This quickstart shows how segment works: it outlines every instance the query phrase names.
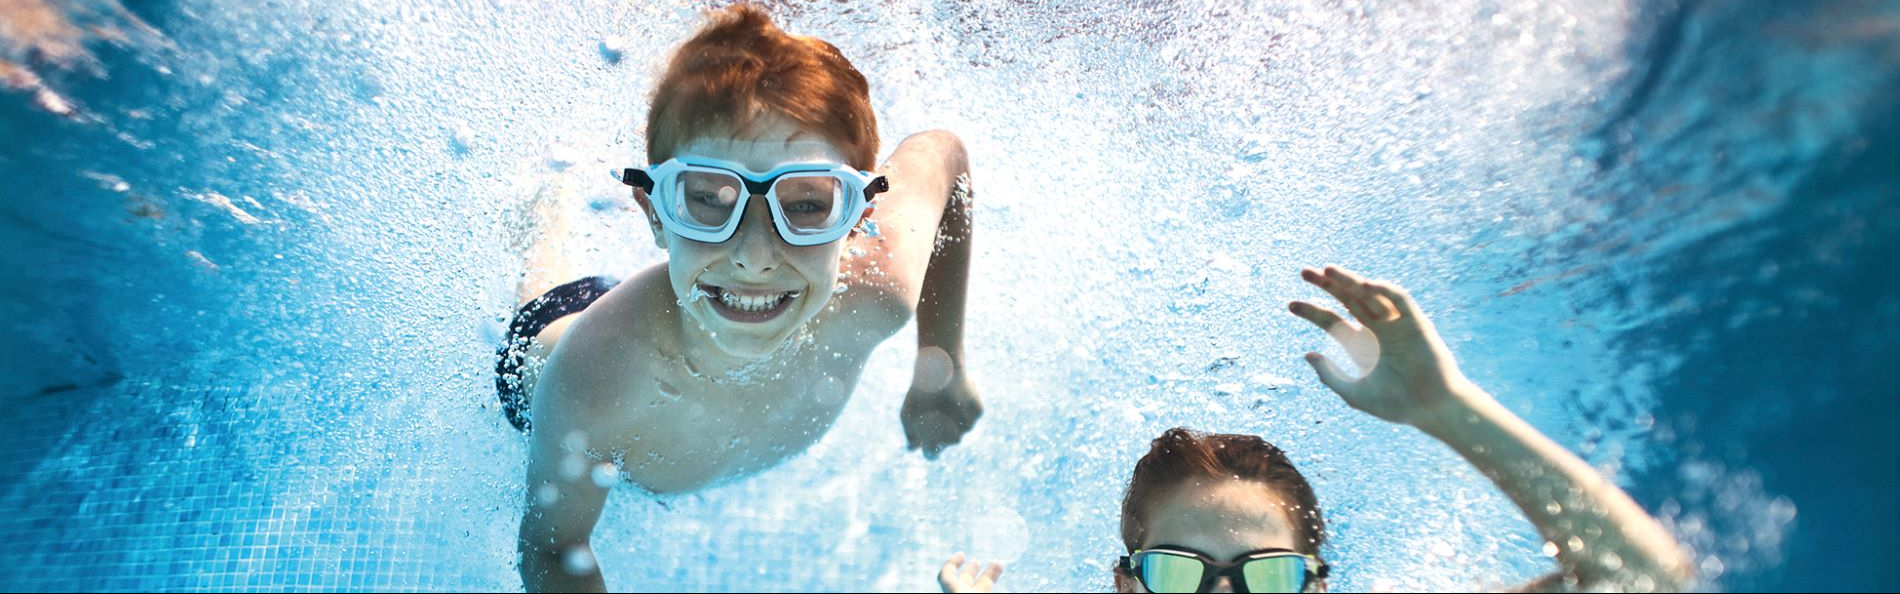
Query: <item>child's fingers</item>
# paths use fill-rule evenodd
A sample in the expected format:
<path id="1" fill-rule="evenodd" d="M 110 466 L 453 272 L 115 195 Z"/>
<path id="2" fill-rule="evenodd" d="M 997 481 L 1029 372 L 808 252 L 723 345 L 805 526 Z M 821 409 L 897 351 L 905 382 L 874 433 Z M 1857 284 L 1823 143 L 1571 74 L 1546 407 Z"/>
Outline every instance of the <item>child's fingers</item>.
<path id="1" fill-rule="evenodd" d="M 1370 316 L 1364 320 L 1369 325 L 1397 320 L 1397 308 L 1389 301 L 1385 297 L 1367 292 L 1361 296 L 1360 302 Z"/>
<path id="2" fill-rule="evenodd" d="M 959 574 L 960 583 L 965 584 L 969 584 L 975 581 L 982 564 L 978 562 L 972 561 L 963 565 Z"/>
<path id="3" fill-rule="evenodd" d="M 1300 317 L 1307 320 L 1322 329 L 1331 332 L 1334 326 L 1345 322 L 1342 318 L 1334 312 L 1324 307 L 1302 301 L 1293 301 L 1289 307 L 1290 311 Z"/>
<path id="4" fill-rule="evenodd" d="M 1317 353 L 1308 353 L 1305 357 L 1309 364 L 1314 368 L 1323 384 L 1336 393 L 1344 395 L 1354 381 L 1327 358 Z"/>
<path id="5" fill-rule="evenodd" d="M 1344 288 L 1341 282 L 1324 272 L 1310 268 L 1302 268 L 1302 278 L 1311 284 L 1325 291 L 1350 309 L 1347 297 L 1342 292 Z"/>
<path id="6" fill-rule="evenodd" d="M 954 587 L 960 566 L 963 564 L 966 558 L 963 552 L 958 552 L 950 558 L 940 570 L 938 577 L 940 584 L 946 591 L 950 591 Z"/>
<path id="7" fill-rule="evenodd" d="M 994 584 L 1004 569 L 1003 563 L 994 563 L 989 566 L 977 579 L 974 586 L 975 590 L 981 592 L 987 592 L 993 589 Z"/>
<path id="8" fill-rule="evenodd" d="M 1362 291 L 1357 278 L 1350 273 L 1335 266 L 1327 266 L 1323 271 L 1318 273 L 1318 280 L 1307 279 L 1326 291 L 1343 305 L 1349 313 L 1363 321 L 1371 318 L 1370 313 L 1362 302 Z"/>
<path id="9" fill-rule="evenodd" d="M 1355 273 L 1342 267 L 1334 265 L 1330 265 L 1325 268 L 1325 273 L 1331 284 L 1339 287 L 1336 295 L 1342 299 L 1355 314 L 1366 310 L 1364 300 L 1367 295 L 1364 288 L 1365 280 Z"/>
<path id="10" fill-rule="evenodd" d="M 1386 300 L 1392 304 L 1396 313 L 1403 317 L 1417 318 L 1421 315 L 1408 291 L 1392 283 L 1384 281 L 1374 281 L 1365 284 L 1368 292 Z"/>

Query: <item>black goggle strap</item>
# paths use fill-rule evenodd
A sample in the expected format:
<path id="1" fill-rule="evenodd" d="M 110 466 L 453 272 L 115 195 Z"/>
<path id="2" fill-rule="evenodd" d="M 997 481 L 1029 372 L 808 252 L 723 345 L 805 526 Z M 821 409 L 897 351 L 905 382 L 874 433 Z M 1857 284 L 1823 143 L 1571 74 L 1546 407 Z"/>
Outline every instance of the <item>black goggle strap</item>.
<path id="1" fill-rule="evenodd" d="M 634 168 L 625 168 L 621 177 L 621 182 L 629 186 L 639 188 L 650 196 L 653 192 L 655 187 L 655 182 L 647 172 L 643 170 Z"/>

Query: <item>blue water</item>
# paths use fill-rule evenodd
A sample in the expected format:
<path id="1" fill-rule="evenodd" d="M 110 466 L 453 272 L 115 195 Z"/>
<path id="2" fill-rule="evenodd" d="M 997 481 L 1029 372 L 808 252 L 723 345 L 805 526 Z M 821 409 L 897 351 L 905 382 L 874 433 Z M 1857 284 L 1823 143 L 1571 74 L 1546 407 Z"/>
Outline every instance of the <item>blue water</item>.
<path id="1" fill-rule="evenodd" d="M 1900 516 L 1884 503 L 1900 454 L 1882 438 L 1900 368 L 1900 182 L 1900 2 L 1655 2 L 1625 5 L 1457 1 L 1428 3 L 1156 4 L 917 2 L 776 7 L 787 28 L 833 40 L 869 77 L 887 148 L 909 132 L 946 126 L 969 142 L 978 192 L 969 364 L 991 406 L 978 431 L 935 464 L 904 453 L 896 416 L 915 344 L 908 331 L 880 349 L 838 425 L 811 451 L 780 468 L 694 496 L 658 501 L 619 489 L 594 543 L 611 586 L 638 589 L 930 589 L 935 567 L 953 551 L 1012 562 L 1002 584 L 1016 591 L 1108 590 L 1120 486 L 1147 439 L 1174 425 L 1261 434 L 1286 448 L 1315 484 L 1331 525 L 1335 589 L 1452 589 L 1510 584 L 1548 570 L 1538 537 L 1494 489 L 1437 443 L 1350 411 L 1315 382 L 1296 356 L 1326 343 L 1279 307 L 1310 294 L 1293 273 L 1301 265 L 1341 262 L 1414 288 L 1470 374 L 1508 406 L 1615 478 L 1694 550 L 1708 590 L 1874 589 L 1900 581 L 1886 554 L 1900 543 Z M 74 25 L 1 39 L 0 80 L 0 275 L 0 375 L 12 424 L 0 448 L 0 589 L 511 589 L 525 445 L 500 416 L 486 373 L 541 204 L 586 213 L 571 253 L 591 271 L 622 275 L 663 258 L 605 171 L 636 159 L 650 81 L 704 4 L 452 2 L 404 7 L 293 0 L 74 0 L 9 4 L 8 12 L 45 9 Z"/>

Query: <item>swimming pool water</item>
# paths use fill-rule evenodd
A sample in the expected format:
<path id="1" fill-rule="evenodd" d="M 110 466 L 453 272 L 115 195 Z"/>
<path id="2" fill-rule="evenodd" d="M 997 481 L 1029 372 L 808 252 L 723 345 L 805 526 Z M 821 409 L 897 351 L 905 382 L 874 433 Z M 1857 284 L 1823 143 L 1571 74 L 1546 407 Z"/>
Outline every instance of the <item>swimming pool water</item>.
<path id="1" fill-rule="evenodd" d="M 594 540 L 610 586 L 646 590 L 932 589 L 935 569 L 953 551 L 1011 562 L 1002 584 L 1013 591 L 1108 590 L 1120 489 L 1146 441 L 1172 425 L 1259 434 L 1284 447 L 1315 485 L 1331 526 L 1335 589 L 1454 589 L 1511 584 L 1549 569 L 1539 537 L 1483 479 L 1426 437 L 1353 413 L 1316 383 L 1297 355 L 1328 344 L 1281 308 L 1302 297 L 1298 266 L 1340 262 L 1413 288 L 1470 374 L 1518 413 L 1616 478 L 1695 550 L 1708 589 L 1866 589 L 1900 578 L 1884 561 L 1900 525 L 1879 499 L 1900 459 L 1882 437 L 1896 371 L 1896 262 L 1900 3 L 1470 2 L 1121 3 L 909 2 L 774 6 L 786 28 L 833 41 L 870 78 L 887 150 L 906 134 L 940 126 L 960 133 L 972 151 L 978 223 L 968 331 L 970 366 L 990 406 L 977 431 L 934 464 L 906 452 L 896 420 L 914 349 L 910 330 L 880 349 L 839 423 L 812 451 L 776 469 L 693 496 L 657 499 L 619 488 Z M 569 249 L 594 272 L 622 275 L 663 258 L 607 171 L 638 162 L 646 93 L 670 46 L 687 36 L 707 3 L 505 2 L 384 3 L 34 0 L 7 11 L 50 10 L 75 26 L 0 34 L 8 90 L 0 94 L 2 319 L 0 369 L 13 428 L 0 435 L 0 557 L 13 562 L 0 589 L 168 590 L 511 589 L 525 444 L 497 410 L 488 371 L 541 203 L 585 213 Z"/>

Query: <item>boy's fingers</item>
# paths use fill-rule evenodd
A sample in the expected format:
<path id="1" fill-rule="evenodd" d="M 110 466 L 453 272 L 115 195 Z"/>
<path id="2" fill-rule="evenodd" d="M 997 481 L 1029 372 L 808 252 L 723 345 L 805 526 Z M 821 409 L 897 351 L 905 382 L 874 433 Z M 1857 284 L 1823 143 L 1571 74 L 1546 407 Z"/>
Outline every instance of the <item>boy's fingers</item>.
<path id="1" fill-rule="evenodd" d="M 974 581 L 981 567 L 981 563 L 972 561 L 963 565 L 959 573 L 959 578 L 962 583 L 969 583 Z"/>

